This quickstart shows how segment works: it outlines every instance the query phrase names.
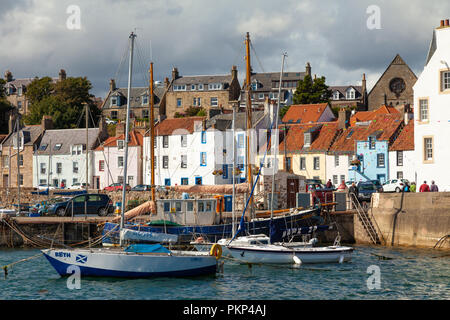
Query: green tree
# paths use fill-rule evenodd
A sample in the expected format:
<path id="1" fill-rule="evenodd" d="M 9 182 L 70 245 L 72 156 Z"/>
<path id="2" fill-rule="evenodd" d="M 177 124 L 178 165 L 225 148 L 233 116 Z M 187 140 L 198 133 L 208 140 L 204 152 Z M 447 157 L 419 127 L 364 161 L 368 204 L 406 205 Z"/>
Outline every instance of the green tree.
<path id="1" fill-rule="evenodd" d="M 4 90 L 4 86 L 6 82 L 4 79 L 0 79 L 0 133 L 8 133 L 8 116 L 9 112 L 13 109 L 13 107 L 6 98 L 5 92 Z"/>
<path id="2" fill-rule="evenodd" d="M 313 81 L 310 75 L 306 75 L 303 80 L 300 80 L 297 87 L 293 97 L 293 104 L 314 104 L 328 102 L 332 96 L 332 92 L 326 84 L 325 81 L 325 77 L 315 78 Z M 280 109 L 280 116 L 283 117 L 286 113 L 290 106 L 286 106 Z"/>
<path id="3" fill-rule="evenodd" d="M 39 124 L 45 114 L 52 116 L 54 128 L 61 129 L 85 127 L 85 104 L 88 105 L 95 123 L 94 126 L 97 126 L 101 112 L 92 100 L 93 95 L 89 93 L 92 86 L 89 80 L 85 77 L 70 77 L 54 83 L 50 77 L 39 78 L 34 79 L 27 88 L 27 97 L 30 102 L 30 113 L 25 118 L 26 123 L 31 124 Z M 89 118 L 90 126 L 93 127 L 92 122 Z"/>

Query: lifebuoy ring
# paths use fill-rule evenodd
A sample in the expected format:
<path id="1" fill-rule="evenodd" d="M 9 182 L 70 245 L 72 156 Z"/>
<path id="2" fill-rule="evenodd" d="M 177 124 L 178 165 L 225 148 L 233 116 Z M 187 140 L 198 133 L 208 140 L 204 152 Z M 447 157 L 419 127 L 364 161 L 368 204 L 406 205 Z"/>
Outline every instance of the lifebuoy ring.
<path id="1" fill-rule="evenodd" d="M 210 254 L 211 256 L 215 256 L 217 261 L 220 258 L 222 254 L 222 249 L 220 245 L 218 244 L 213 244 L 212 248 L 211 246 Z"/>

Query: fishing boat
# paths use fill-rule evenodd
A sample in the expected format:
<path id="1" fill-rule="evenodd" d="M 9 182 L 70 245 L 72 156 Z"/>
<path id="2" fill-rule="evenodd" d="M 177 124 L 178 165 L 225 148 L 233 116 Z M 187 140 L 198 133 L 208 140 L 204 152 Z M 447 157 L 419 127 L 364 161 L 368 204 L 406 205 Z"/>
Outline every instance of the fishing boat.
<path id="1" fill-rule="evenodd" d="M 171 251 L 158 244 L 153 245 L 135 244 L 125 246 L 124 233 L 120 231 L 124 229 L 124 221 L 126 193 L 128 142 L 130 104 L 127 103 L 125 138 L 125 155 L 124 159 L 122 205 L 119 232 L 122 236 L 118 248 L 58 249 L 46 249 L 41 251 L 57 272 L 62 276 L 72 274 L 75 267 L 79 268 L 81 276 L 120 277 L 129 277 L 180 276 L 191 276 L 211 274 L 215 274 L 218 260 L 221 254 L 221 247 L 217 245 L 211 254 L 191 251 Z M 129 38 L 130 42 L 129 74 L 128 81 L 128 97 L 130 97 L 134 42 L 136 35 L 132 32 Z"/>
<path id="2" fill-rule="evenodd" d="M 274 197 L 274 178 L 275 170 L 273 170 L 272 180 L 271 201 L 270 234 L 268 241 L 257 241 L 245 236 L 238 237 L 238 234 L 247 231 L 242 224 L 246 208 L 242 214 L 240 227 L 236 233 L 230 241 L 226 243 L 226 250 L 233 258 L 241 262 L 252 264 L 256 263 L 267 264 L 291 264 L 314 263 L 325 263 L 342 262 L 351 260 L 351 255 L 354 249 L 350 247 L 340 246 L 339 241 L 339 235 L 334 245 L 325 247 L 301 246 L 289 245 L 278 242 L 289 234 L 294 235 L 295 233 L 300 234 L 303 232 L 301 228 L 292 228 L 281 230 L 283 228 L 278 221 L 274 219 L 273 201 Z M 287 54 L 283 53 L 282 58 L 282 62 L 280 75 L 277 114 L 272 123 L 270 128 L 270 132 L 274 129 L 276 134 L 278 129 L 278 115 L 280 107 L 280 103 L 281 87 L 284 63 L 285 58 Z M 278 144 L 274 143 L 273 155 L 277 155 L 277 148 Z M 256 178 L 259 178 L 260 172 Z M 264 158 L 267 156 L 265 152 Z M 247 86 L 251 85 L 248 82 Z"/>

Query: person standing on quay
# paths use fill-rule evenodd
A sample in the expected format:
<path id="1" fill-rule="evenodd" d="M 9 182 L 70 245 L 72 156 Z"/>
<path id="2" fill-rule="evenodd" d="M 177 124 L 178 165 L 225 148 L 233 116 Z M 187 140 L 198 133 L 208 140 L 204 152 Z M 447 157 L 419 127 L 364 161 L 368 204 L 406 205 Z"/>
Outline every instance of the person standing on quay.
<path id="1" fill-rule="evenodd" d="M 433 192 L 439 192 L 438 186 L 436 185 L 434 180 L 433 179 L 430 187 L 430 191 Z"/>
<path id="2" fill-rule="evenodd" d="M 426 181 L 424 181 L 424 183 L 420 186 L 419 191 L 420 192 L 430 192 L 430 189 Z"/>
<path id="3" fill-rule="evenodd" d="M 412 182 L 410 188 L 410 192 L 416 192 L 416 183 L 414 182 Z"/>

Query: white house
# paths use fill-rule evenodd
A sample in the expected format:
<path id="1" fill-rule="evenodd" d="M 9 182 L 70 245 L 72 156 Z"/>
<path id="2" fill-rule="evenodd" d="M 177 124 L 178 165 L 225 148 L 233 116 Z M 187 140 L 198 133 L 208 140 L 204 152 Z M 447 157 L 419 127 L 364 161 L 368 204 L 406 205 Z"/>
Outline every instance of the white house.
<path id="1" fill-rule="evenodd" d="M 448 142 L 450 135 L 450 33 L 449 19 L 441 21 L 440 26 L 433 30 L 433 35 L 424 69 L 414 86 L 414 106 L 415 136 L 414 140 L 415 144 L 415 173 L 417 176 L 417 184 L 420 185 L 426 180 L 428 185 L 433 179 L 442 191 L 450 182 L 450 172 L 449 168 L 450 156 L 450 150 Z"/>
<path id="2" fill-rule="evenodd" d="M 399 135 L 389 149 L 389 179 L 401 179 L 403 178 L 409 180 L 410 182 L 415 181 L 417 184 L 416 175 L 414 143 L 414 121 L 410 120 L 404 127 Z"/>
<path id="3" fill-rule="evenodd" d="M 211 127 L 205 131 L 205 117 L 189 117 L 185 118 L 166 119 L 155 126 L 155 185 L 209 185 L 232 183 L 231 171 L 232 167 L 232 134 Z M 150 136 L 145 136 L 144 141 L 144 173 L 143 177 L 146 184 L 151 184 Z M 238 146 L 244 142 L 244 133 L 238 137 L 236 152 L 238 161 L 244 162 L 245 156 L 244 150 Z"/>
<path id="4" fill-rule="evenodd" d="M 86 129 L 66 129 L 46 130 L 44 134 L 38 149 L 33 156 L 33 187 L 37 187 L 40 184 L 47 184 L 58 187 L 64 182 L 65 187 L 70 187 L 75 183 L 86 183 L 87 180 L 92 188 L 93 164 L 93 150 L 100 142 L 104 134 L 99 128 L 89 128 L 88 133 L 87 142 L 86 139 Z M 88 179 L 86 179 L 86 163 L 88 166 Z M 86 150 L 88 150 L 88 157 L 86 157 Z M 86 141 L 89 145 L 86 149 Z"/>
<path id="5" fill-rule="evenodd" d="M 104 143 L 96 148 L 94 154 L 94 165 L 93 180 L 95 188 L 102 189 L 114 183 L 123 183 L 123 173 L 125 161 L 125 136 L 122 130 L 117 126 L 116 136 L 108 138 Z M 142 153 L 143 138 L 142 134 L 136 131 L 129 132 L 128 151 L 127 174 L 127 182 L 131 188 L 142 183 L 142 172 L 143 168 Z"/>

